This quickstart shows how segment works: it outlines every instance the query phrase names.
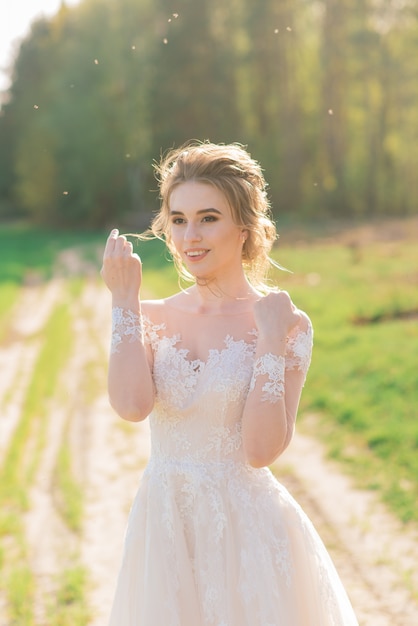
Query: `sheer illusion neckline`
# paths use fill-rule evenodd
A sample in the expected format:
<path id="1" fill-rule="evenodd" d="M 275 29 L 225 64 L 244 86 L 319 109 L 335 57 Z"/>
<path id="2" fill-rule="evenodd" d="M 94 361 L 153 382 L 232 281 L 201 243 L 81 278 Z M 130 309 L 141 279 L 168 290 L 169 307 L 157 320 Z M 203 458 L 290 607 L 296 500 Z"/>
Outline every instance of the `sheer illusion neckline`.
<path id="1" fill-rule="evenodd" d="M 183 335 L 179 332 L 168 334 L 166 325 L 164 322 L 155 326 L 146 315 L 142 317 L 145 324 L 146 334 L 154 348 L 165 344 L 176 358 L 180 360 L 190 367 L 195 372 L 199 372 L 208 366 L 213 360 L 217 361 L 234 350 L 240 349 L 247 353 L 254 354 L 256 347 L 256 342 L 258 334 L 256 328 L 252 328 L 245 332 L 248 338 L 234 338 L 231 333 L 227 333 L 223 338 L 218 347 L 210 347 L 205 358 L 191 358 L 192 349 L 176 345 L 184 342 Z"/>
<path id="2" fill-rule="evenodd" d="M 180 315 L 187 315 L 203 317 L 236 317 L 248 315 L 252 315 L 253 313 L 252 309 L 238 312 L 236 311 L 227 312 L 229 311 L 219 312 L 215 312 L 209 311 L 205 312 L 199 311 L 193 311 L 184 309 L 180 309 L 172 305 L 165 300 L 164 302 L 164 306 L 176 313 Z"/>

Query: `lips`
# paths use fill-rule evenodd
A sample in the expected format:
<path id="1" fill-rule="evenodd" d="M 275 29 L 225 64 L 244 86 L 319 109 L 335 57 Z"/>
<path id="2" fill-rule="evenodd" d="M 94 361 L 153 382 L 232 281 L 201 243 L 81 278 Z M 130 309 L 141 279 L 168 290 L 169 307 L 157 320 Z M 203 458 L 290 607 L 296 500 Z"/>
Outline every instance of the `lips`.
<path id="1" fill-rule="evenodd" d="M 206 249 L 191 249 L 193 250 L 189 250 L 185 251 L 185 254 L 188 259 L 192 261 L 196 261 L 201 259 L 206 256 L 206 254 L 210 251 Z"/>

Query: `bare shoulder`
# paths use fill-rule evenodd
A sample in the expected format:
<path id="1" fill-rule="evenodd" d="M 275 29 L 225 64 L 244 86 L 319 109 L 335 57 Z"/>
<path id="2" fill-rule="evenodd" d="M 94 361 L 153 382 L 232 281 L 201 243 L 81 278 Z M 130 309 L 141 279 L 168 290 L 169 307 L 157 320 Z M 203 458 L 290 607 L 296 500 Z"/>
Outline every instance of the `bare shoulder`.
<path id="1" fill-rule="evenodd" d="M 143 315 L 153 321 L 155 324 L 162 320 L 164 308 L 164 299 L 159 299 L 157 300 L 149 300 L 141 301 L 141 311 Z"/>
<path id="2" fill-rule="evenodd" d="M 167 312 L 167 307 L 176 307 L 177 303 L 182 302 L 182 294 L 181 292 L 167 298 L 141 301 L 141 310 L 143 315 L 158 324 L 164 322 Z"/>
<path id="3" fill-rule="evenodd" d="M 296 310 L 300 317 L 300 319 L 295 328 L 298 332 L 312 333 L 313 332 L 313 328 L 311 320 L 309 316 L 302 310 L 296 307 Z"/>

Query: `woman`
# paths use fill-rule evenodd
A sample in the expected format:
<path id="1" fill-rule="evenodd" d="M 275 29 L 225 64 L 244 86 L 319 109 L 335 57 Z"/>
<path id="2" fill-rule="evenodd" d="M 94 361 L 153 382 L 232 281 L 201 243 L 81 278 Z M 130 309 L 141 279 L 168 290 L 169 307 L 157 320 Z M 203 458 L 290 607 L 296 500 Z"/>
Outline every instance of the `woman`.
<path id="1" fill-rule="evenodd" d="M 162 206 L 151 227 L 154 235 L 164 239 L 181 274 L 193 279 L 193 285 L 166 299 L 140 302 L 141 262 L 124 236 L 113 229 L 105 247 L 102 275 L 113 298 L 113 324 L 108 386 L 111 404 L 121 417 L 130 421 L 151 420 L 151 455 L 129 517 L 123 561 L 110 620 L 110 626 L 355 626 L 357 622 L 348 599 L 327 552 L 305 514 L 267 468 L 291 442 L 300 396 L 309 365 L 312 345 L 312 328 L 308 317 L 293 304 L 286 292 L 269 290 L 264 282 L 271 248 L 277 234 L 270 218 L 266 186 L 260 167 L 240 145 L 192 144 L 169 153 L 157 168 Z"/>

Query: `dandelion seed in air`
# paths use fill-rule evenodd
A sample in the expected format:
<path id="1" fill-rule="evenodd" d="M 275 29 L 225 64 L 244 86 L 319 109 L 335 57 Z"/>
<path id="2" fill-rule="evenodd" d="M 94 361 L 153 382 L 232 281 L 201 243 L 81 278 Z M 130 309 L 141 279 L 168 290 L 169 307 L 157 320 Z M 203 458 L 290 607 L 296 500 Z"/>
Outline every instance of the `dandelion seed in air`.
<path id="1" fill-rule="evenodd" d="M 289 32 L 293 31 L 292 30 L 292 28 L 288 26 L 287 25 L 286 30 Z"/>
<path id="2" fill-rule="evenodd" d="M 132 50 L 136 50 L 136 46 L 134 45 L 132 45 L 131 48 Z"/>
<path id="3" fill-rule="evenodd" d="M 67 196 L 68 194 L 69 196 L 69 192 L 67 191 L 63 191 L 63 195 Z"/>
<path id="4" fill-rule="evenodd" d="M 94 64 L 96 65 L 100 64 L 99 63 L 98 59 L 94 59 Z"/>
<path id="5" fill-rule="evenodd" d="M 333 113 L 333 109 L 328 109 L 328 113 L 329 115 L 333 115 L 334 111 Z"/>
<path id="6" fill-rule="evenodd" d="M 279 33 L 279 29 L 277 27 L 275 30 L 274 28 L 274 33 L 277 34 Z"/>
<path id="7" fill-rule="evenodd" d="M 35 104 L 33 107 L 33 108 L 37 110 L 38 108 L 39 110 L 39 106 Z"/>
<path id="8" fill-rule="evenodd" d="M 172 14 L 175 19 L 177 19 L 179 15 L 178 13 L 174 13 Z"/>
<path id="9" fill-rule="evenodd" d="M 166 38 L 165 39 L 164 37 L 163 42 L 165 45 L 168 43 L 168 39 Z"/>

